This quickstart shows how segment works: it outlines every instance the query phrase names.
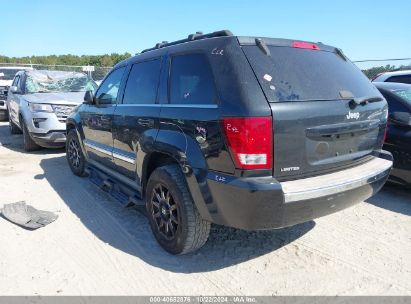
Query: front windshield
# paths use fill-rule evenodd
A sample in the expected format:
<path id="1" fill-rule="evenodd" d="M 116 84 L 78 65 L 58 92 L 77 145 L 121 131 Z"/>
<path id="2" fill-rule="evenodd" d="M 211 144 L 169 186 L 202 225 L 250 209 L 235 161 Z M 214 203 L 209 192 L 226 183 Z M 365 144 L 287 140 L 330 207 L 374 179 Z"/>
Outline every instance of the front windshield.
<path id="1" fill-rule="evenodd" d="M 0 80 L 13 80 L 14 77 L 17 72 L 21 70 L 17 69 L 5 69 L 0 68 Z"/>
<path id="2" fill-rule="evenodd" d="M 394 90 L 393 93 L 402 98 L 409 104 L 411 105 L 411 89 L 402 89 L 400 90 Z"/>
<path id="3" fill-rule="evenodd" d="M 53 71 L 41 72 L 37 71 L 35 72 L 28 73 L 25 84 L 27 93 L 42 93 L 57 92 L 61 93 L 70 92 L 84 92 L 89 90 L 94 91 L 97 87 L 93 80 L 86 75 L 82 73 L 72 72 L 67 72 Z"/>

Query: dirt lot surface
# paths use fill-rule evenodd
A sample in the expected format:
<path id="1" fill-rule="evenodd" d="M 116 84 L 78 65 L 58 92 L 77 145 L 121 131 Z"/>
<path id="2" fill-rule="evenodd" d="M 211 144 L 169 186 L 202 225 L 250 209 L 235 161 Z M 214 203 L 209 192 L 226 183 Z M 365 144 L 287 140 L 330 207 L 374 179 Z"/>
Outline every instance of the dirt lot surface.
<path id="1" fill-rule="evenodd" d="M 113 198 L 98 188 L 86 178 L 78 178 L 71 174 L 63 151 L 42 150 L 32 153 L 23 153 L 21 135 L 9 135 L 7 123 L 0 123 L 0 205 L 23 200 L 36 208 L 56 212 L 59 216 L 56 222 L 35 231 L 25 230 L 0 217 L 0 295 L 7 295 L 182 295 L 341 295 L 411 295 L 411 192 L 397 187 L 387 186 L 375 197 L 342 212 L 293 227 L 274 231 L 249 232 L 214 226 L 208 244 L 199 252 L 184 256 L 172 256 L 164 252 L 153 238 L 146 219 L 140 211 L 125 209 Z"/>

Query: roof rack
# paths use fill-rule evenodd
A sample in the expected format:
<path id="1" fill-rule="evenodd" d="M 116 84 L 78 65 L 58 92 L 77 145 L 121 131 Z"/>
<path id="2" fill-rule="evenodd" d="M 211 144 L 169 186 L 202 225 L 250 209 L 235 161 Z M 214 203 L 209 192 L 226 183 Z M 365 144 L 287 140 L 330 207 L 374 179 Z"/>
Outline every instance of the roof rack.
<path id="1" fill-rule="evenodd" d="M 147 49 L 144 50 L 140 53 L 143 53 L 154 50 L 169 46 L 183 43 L 188 42 L 195 40 L 199 40 L 204 39 L 217 37 L 232 36 L 234 36 L 232 32 L 228 30 L 220 30 L 222 31 L 211 32 L 213 33 L 204 34 L 201 32 L 197 32 L 188 36 L 188 38 L 171 42 L 164 41 L 160 43 L 157 43 L 154 47 Z"/>

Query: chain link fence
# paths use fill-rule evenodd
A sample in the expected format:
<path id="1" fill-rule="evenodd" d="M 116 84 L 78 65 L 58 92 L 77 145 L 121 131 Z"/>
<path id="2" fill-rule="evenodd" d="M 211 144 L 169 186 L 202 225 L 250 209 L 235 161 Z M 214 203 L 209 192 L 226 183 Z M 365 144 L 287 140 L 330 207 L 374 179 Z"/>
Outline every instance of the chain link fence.
<path id="1" fill-rule="evenodd" d="M 411 58 L 401 58 L 397 59 L 393 59 L 363 60 L 353 61 L 366 75 L 370 80 L 380 73 L 384 72 L 402 70 L 411 70 Z M 85 72 L 96 81 L 100 82 L 109 71 L 110 71 L 111 67 L 80 66 L 68 65 L 53 65 L 31 64 L 0 63 L 0 67 L 5 66 L 9 66 L 32 67 L 33 69 L 44 70 L 53 70 L 70 71 Z"/>
<path id="2" fill-rule="evenodd" d="M 0 67 L 30 67 L 37 70 L 52 70 L 67 71 L 82 72 L 87 73 L 90 77 L 96 81 L 101 81 L 108 72 L 110 71 L 111 67 L 106 67 L 84 66 L 62 65 L 52 65 L 32 64 L 28 64 L 6 63 L 0 63 Z"/>

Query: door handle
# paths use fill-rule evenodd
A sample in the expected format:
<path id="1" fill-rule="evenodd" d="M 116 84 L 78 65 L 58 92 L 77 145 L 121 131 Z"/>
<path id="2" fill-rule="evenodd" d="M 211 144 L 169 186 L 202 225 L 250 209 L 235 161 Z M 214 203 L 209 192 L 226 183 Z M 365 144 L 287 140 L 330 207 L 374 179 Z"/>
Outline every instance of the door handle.
<path id="1" fill-rule="evenodd" d="M 149 127 L 153 127 L 154 125 L 154 119 L 143 119 L 141 118 L 137 120 L 138 124 L 141 126 Z"/>

